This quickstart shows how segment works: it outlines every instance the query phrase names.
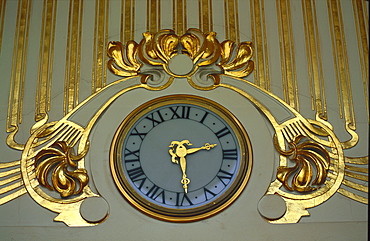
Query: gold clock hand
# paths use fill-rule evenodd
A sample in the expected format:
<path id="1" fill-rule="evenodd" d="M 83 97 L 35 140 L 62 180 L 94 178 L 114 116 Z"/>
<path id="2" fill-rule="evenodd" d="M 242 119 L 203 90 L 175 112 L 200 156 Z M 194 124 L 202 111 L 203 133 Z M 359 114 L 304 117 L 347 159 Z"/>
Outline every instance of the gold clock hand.
<path id="1" fill-rule="evenodd" d="M 199 148 L 195 148 L 187 149 L 187 154 L 190 154 L 198 151 L 203 149 L 204 150 L 209 150 L 217 145 L 218 144 L 212 144 L 206 143 L 205 145 Z"/>
<path id="2" fill-rule="evenodd" d="M 183 185 L 183 187 L 185 191 L 185 193 L 187 193 L 188 183 L 189 185 L 191 179 L 187 178 L 186 171 L 186 160 L 185 156 L 203 149 L 204 150 L 209 150 L 217 145 L 218 144 L 211 144 L 207 143 L 203 146 L 199 148 L 195 148 L 187 149 L 185 145 L 190 146 L 188 145 L 192 145 L 188 140 L 184 140 L 180 142 L 178 141 L 172 141 L 170 146 L 169 154 L 170 154 L 172 158 L 171 157 L 172 162 L 177 164 L 179 163 L 177 159 L 175 158 L 180 158 L 180 165 L 182 172 L 182 180 L 180 181 Z"/>
<path id="3" fill-rule="evenodd" d="M 185 193 L 187 193 L 187 189 L 189 182 L 190 184 L 190 180 L 191 179 L 187 178 L 186 171 L 186 158 L 184 157 L 180 157 L 180 166 L 183 174 L 181 182 L 183 185 L 183 187 L 185 191 Z"/>

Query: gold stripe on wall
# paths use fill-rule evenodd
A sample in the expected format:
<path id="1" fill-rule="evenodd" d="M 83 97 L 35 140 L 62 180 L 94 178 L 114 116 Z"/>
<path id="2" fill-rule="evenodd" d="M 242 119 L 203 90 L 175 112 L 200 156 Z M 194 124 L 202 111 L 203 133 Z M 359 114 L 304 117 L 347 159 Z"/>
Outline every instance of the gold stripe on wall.
<path id="1" fill-rule="evenodd" d="M 290 1 L 286 0 L 277 0 L 276 4 L 278 19 L 278 27 L 280 46 L 280 54 L 282 69 L 283 90 L 284 94 L 284 99 L 289 105 L 299 111 L 298 93 L 298 89 L 296 77 L 295 56 L 294 45 L 292 27 L 292 22 L 290 8 Z"/>
<path id="2" fill-rule="evenodd" d="M 26 60 L 28 44 L 29 23 L 30 21 L 31 8 L 32 0 L 19 0 L 18 5 L 17 16 L 15 33 L 13 54 L 11 75 L 10 84 L 9 100 L 8 104 L 7 127 L 7 132 L 17 132 L 18 126 L 22 121 L 23 98 L 24 94 L 24 83 L 26 71 Z"/>
<path id="3" fill-rule="evenodd" d="M 212 4 L 212 0 L 198 0 L 199 8 L 199 27 L 201 31 L 205 33 L 213 31 L 213 21 Z"/>
<path id="4" fill-rule="evenodd" d="M 224 0 L 225 27 L 226 39 L 239 43 L 240 39 L 239 32 L 238 8 L 237 0 Z"/>
<path id="5" fill-rule="evenodd" d="M 0 3 L 0 50 L 1 52 L 2 42 L 3 30 L 5 14 L 6 4 L 6 0 L 1 0 Z"/>
<path id="6" fill-rule="evenodd" d="M 135 1 L 133 0 L 122 0 L 121 17 L 121 31 L 120 36 L 121 34 L 120 40 L 123 44 L 130 40 L 134 40 L 134 29 L 135 20 L 134 22 L 135 17 L 135 13 L 134 9 L 135 5 Z"/>
<path id="7" fill-rule="evenodd" d="M 316 111 L 316 117 L 322 119 L 327 120 L 327 110 L 325 94 L 323 75 L 322 61 L 321 52 L 321 46 L 319 37 L 318 32 L 318 27 L 316 13 L 316 6 L 315 1 L 309 0 L 302 0 L 302 9 L 303 15 L 304 27 L 306 46 L 306 52 L 308 67 L 308 72 L 310 83 L 310 88 L 312 109 Z"/>
<path id="8" fill-rule="evenodd" d="M 367 33 L 368 28 L 367 23 L 368 25 L 368 20 L 367 11 L 366 4 L 363 4 L 363 1 L 356 0 L 352 0 L 353 7 L 356 27 L 356 32 L 358 41 L 359 55 L 361 67 L 364 92 L 365 99 L 367 100 L 369 99 L 368 90 L 368 83 L 369 77 L 368 73 L 369 69 L 369 61 L 368 56 L 369 58 L 368 37 L 368 31 Z M 366 106 L 368 117 L 369 119 L 369 110 L 368 101 L 364 101 L 366 102 Z"/>
<path id="9" fill-rule="evenodd" d="M 148 0 L 147 3 L 147 31 L 154 33 L 158 32 L 160 29 L 161 24 L 160 15 L 160 0 Z"/>
<path id="10" fill-rule="evenodd" d="M 82 25 L 83 1 L 75 0 L 70 0 L 70 5 L 67 42 L 66 57 L 65 85 L 64 96 L 64 116 L 75 107 L 78 103 L 79 90 L 80 74 L 80 65 L 81 41 Z"/>
<path id="11" fill-rule="evenodd" d="M 38 78 L 36 94 L 36 100 L 35 121 L 38 121 L 45 117 L 50 108 L 51 85 L 52 81 L 52 70 L 53 64 L 54 46 L 55 24 L 56 20 L 56 16 L 57 0 L 44 0 L 42 20 L 42 25 L 40 41 L 39 65 L 38 74 Z"/>
<path id="12" fill-rule="evenodd" d="M 341 5 L 339 0 L 329 0 L 327 1 L 329 17 L 331 34 L 334 65 L 337 87 L 338 101 L 340 116 L 342 119 L 344 111 L 344 117 L 346 122 L 346 126 L 354 130 L 356 129 L 354 117 L 354 110 L 352 96 L 352 90 L 350 82 L 349 70 L 348 63 L 348 58 L 346 46 L 346 42 L 344 34 L 344 27 L 342 17 Z"/>
<path id="13" fill-rule="evenodd" d="M 268 52 L 266 30 L 265 16 L 264 5 L 264 1 L 258 0 L 250 0 L 251 18 L 251 24 L 252 36 L 254 47 L 254 57 L 257 64 L 255 68 L 254 75 L 254 83 L 264 89 L 270 91 L 269 65 L 268 58 Z"/>
<path id="14" fill-rule="evenodd" d="M 180 36 L 184 34 L 186 30 L 187 26 L 187 16 L 186 12 L 187 12 L 186 4 L 186 0 L 173 0 L 173 28 L 176 34 Z"/>
<path id="15" fill-rule="evenodd" d="M 92 93 L 96 92 L 106 85 L 106 79 L 107 75 L 106 70 L 107 56 L 105 51 L 108 41 L 108 34 L 109 4 L 109 0 L 96 0 L 95 5 L 95 16 L 94 39 L 93 61 L 92 66 Z"/>

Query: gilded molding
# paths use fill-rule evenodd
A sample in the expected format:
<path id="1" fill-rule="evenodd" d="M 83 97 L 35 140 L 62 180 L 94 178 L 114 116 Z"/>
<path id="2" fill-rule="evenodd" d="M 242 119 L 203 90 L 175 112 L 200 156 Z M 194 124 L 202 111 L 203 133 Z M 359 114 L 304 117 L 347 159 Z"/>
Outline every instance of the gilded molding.
<path id="1" fill-rule="evenodd" d="M 161 26 L 161 20 L 160 15 L 161 17 L 161 11 L 160 7 L 161 1 L 159 0 L 149 0 L 151 1 L 147 1 L 147 16 L 150 16 L 148 17 L 147 18 L 147 31 L 150 32 L 158 32 Z"/>
<path id="2" fill-rule="evenodd" d="M 40 40 L 39 63 L 38 78 L 36 94 L 36 100 L 35 121 L 39 121 L 46 117 L 47 112 L 50 111 L 51 86 L 52 82 L 52 76 L 54 49 L 54 45 L 55 27 L 56 19 L 57 1 L 53 0 L 44 1 L 43 10 L 41 35 Z"/>
<path id="3" fill-rule="evenodd" d="M 120 38 L 121 42 L 126 42 L 130 40 L 134 39 L 134 33 L 135 27 L 134 29 L 135 23 L 135 1 L 131 0 L 122 0 L 121 15 L 121 19 Z"/>
<path id="4" fill-rule="evenodd" d="M 185 32 L 187 28 L 187 9 L 186 0 L 173 0 L 173 29 L 175 33 L 179 35 L 183 35 Z"/>
<path id="5" fill-rule="evenodd" d="M 316 5 L 315 1 L 308 0 L 302 0 L 302 7 L 306 44 L 306 52 L 308 67 L 308 71 L 310 82 L 310 89 L 311 97 L 312 109 L 316 111 L 316 119 L 319 120 L 320 119 L 327 120 L 327 109 L 326 102 L 325 89 L 323 77 L 322 61 L 321 52 L 321 44 L 318 32 L 318 27 L 316 15 Z"/>
<path id="6" fill-rule="evenodd" d="M 78 104 L 79 94 L 80 72 L 81 47 L 81 43 L 82 33 L 81 34 L 82 27 L 83 1 L 76 1 L 70 0 L 70 8 L 68 24 L 67 48 L 66 53 L 66 62 L 64 86 L 64 115 L 73 109 Z"/>
<path id="7" fill-rule="evenodd" d="M 264 1 L 258 0 L 250 0 L 251 16 L 251 23 L 252 37 L 255 48 L 255 54 L 254 58 L 256 63 L 256 66 L 254 74 L 254 83 L 264 89 L 270 92 L 271 85 L 270 81 L 269 58 L 269 51 L 267 43 L 266 24 L 265 18 Z"/>
<path id="8" fill-rule="evenodd" d="M 23 102 L 24 90 L 24 83 L 26 72 L 26 65 L 28 45 L 29 24 L 30 20 L 31 10 L 32 1 L 23 0 L 18 2 L 18 7 L 16 27 L 16 31 L 14 41 L 14 47 L 13 54 L 11 75 L 9 97 L 8 104 L 7 127 L 6 131 L 11 133 L 8 136 L 6 141 L 8 146 L 15 149 L 19 150 L 23 150 L 24 145 L 20 144 L 15 140 L 15 136 L 18 131 L 18 126 L 22 121 Z"/>
<path id="9" fill-rule="evenodd" d="M 236 0 L 224 0 L 224 7 L 225 15 L 224 13 L 225 19 L 225 27 L 226 39 L 228 39 L 237 43 L 241 42 L 240 41 L 239 30 L 239 22 L 238 15 L 239 17 L 238 8 L 238 1 Z"/>
<path id="10" fill-rule="evenodd" d="M 95 17 L 94 40 L 93 58 L 92 67 L 92 93 L 97 91 L 106 85 L 107 71 L 106 68 L 107 60 L 107 56 L 105 52 L 108 40 L 109 6 L 109 0 L 96 0 L 95 5 L 95 13 L 96 19 Z"/>
<path id="11" fill-rule="evenodd" d="M 358 42 L 358 48 L 362 74 L 362 78 L 364 90 L 364 97 L 367 101 L 369 99 L 368 91 L 368 87 L 369 73 L 368 74 L 369 66 L 369 58 L 368 33 L 368 19 L 368 8 L 366 8 L 366 4 L 362 1 L 352 0 L 354 15 L 356 27 L 356 31 Z M 369 109 L 368 102 L 366 101 L 366 104 L 368 116 L 369 119 Z"/>
<path id="12" fill-rule="evenodd" d="M 342 143 L 344 149 L 350 148 L 356 145 L 358 141 L 358 134 L 355 132 L 356 128 L 356 123 L 355 119 L 351 85 L 350 78 L 348 62 L 348 58 L 345 35 L 344 34 L 344 27 L 342 17 L 341 4 L 339 0 L 329 0 L 327 1 L 331 35 L 334 67 L 337 88 L 338 102 L 340 117 L 345 119 L 345 128 L 347 132 L 351 135 L 351 139 L 350 139 Z"/>
<path id="13" fill-rule="evenodd" d="M 278 24 L 280 47 L 280 54 L 282 73 L 282 77 L 284 98 L 287 103 L 291 106 L 297 110 L 299 110 L 298 88 L 296 76 L 296 70 L 295 55 L 293 34 L 291 13 L 290 8 L 290 1 L 284 0 L 280 1 L 276 1 L 276 7 L 278 18 Z"/>
<path id="14" fill-rule="evenodd" d="M 199 10 L 199 28 L 202 32 L 206 33 L 207 32 L 212 32 L 213 30 L 213 17 L 212 0 L 198 0 Z"/>
<path id="15" fill-rule="evenodd" d="M 3 32 L 4 22 L 6 6 L 6 0 L 2 0 L 4 1 L 0 1 L 0 52 L 1 50 L 2 44 L 2 40 Z"/>

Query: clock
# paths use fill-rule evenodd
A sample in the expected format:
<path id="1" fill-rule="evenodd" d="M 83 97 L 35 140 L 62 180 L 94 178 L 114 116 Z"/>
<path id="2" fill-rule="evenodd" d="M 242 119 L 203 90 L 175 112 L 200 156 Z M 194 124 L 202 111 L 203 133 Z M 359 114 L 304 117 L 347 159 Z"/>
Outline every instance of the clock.
<path id="1" fill-rule="evenodd" d="M 233 114 L 220 104 L 202 97 L 190 95 L 171 95 L 154 99 L 138 107 L 125 118 L 115 133 L 110 152 L 110 165 L 113 178 L 119 190 L 127 201 L 140 211 L 150 216 L 161 220 L 175 222 L 188 222 L 203 219 L 219 213 L 235 201 L 247 184 L 250 175 L 252 164 L 252 148 L 246 131 Z"/>

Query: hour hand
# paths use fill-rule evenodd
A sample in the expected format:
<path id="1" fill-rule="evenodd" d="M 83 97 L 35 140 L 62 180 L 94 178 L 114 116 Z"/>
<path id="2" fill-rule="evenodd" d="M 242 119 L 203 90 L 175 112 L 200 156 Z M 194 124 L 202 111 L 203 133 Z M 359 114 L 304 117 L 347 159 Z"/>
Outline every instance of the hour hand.
<path id="1" fill-rule="evenodd" d="M 169 149 L 169 154 L 170 154 L 172 158 L 171 159 L 172 162 L 178 164 L 178 160 L 176 160 L 177 155 L 174 153 L 173 154 L 173 149 Z"/>

